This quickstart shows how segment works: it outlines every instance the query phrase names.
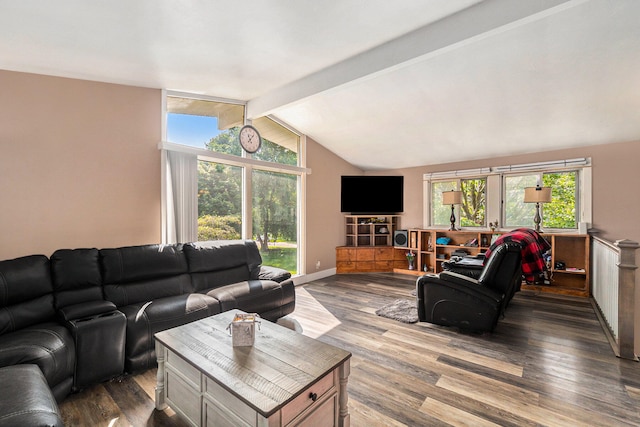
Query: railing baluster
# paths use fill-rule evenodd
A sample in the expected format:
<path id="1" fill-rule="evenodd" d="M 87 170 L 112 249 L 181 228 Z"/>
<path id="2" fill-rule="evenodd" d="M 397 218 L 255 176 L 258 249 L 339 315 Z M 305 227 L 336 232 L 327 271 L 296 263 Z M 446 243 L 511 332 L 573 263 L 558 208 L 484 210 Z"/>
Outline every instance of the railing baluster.
<path id="1" fill-rule="evenodd" d="M 591 268 L 592 274 L 592 296 L 605 322 L 609 332 L 615 341 L 618 335 L 618 269 L 616 265 L 619 257 L 619 248 L 594 236 L 592 239 L 592 264 Z"/>
<path id="2" fill-rule="evenodd" d="M 635 354 L 634 332 L 635 312 L 635 270 L 637 269 L 636 260 L 636 251 L 640 245 L 636 241 L 626 240 L 617 240 L 615 244 L 620 250 L 620 254 L 619 261 L 617 265 L 619 270 L 618 281 L 619 285 L 618 298 L 618 342 L 620 357 L 626 359 L 639 360 Z"/>
<path id="3" fill-rule="evenodd" d="M 592 296 L 601 321 L 614 351 L 617 356 L 625 359 L 638 360 L 635 351 L 635 289 L 636 251 L 640 245 L 636 242 L 629 240 L 621 240 L 611 243 L 592 235 Z"/>

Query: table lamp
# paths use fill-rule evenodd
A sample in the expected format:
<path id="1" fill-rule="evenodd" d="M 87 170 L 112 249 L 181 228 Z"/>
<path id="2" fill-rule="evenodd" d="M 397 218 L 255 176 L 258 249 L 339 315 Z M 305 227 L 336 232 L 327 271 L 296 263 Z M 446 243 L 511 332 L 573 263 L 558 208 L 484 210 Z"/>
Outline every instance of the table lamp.
<path id="1" fill-rule="evenodd" d="M 451 215 L 450 220 L 451 224 L 450 231 L 455 231 L 456 229 L 455 224 L 454 205 L 462 204 L 462 191 L 456 191 L 452 190 L 450 191 L 442 192 L 442 205 L 451 205 Z"/>
<path id="2" fill-rule="evenodd" d="M 542 219 L 540 213 L 540 203 L 546 203 L 551 202 L 551 187 L 541 187 L 538 185 L 535 187 L 526 187 L 524 195 L 524 203 L 536 203 L 536 213 L 534 217 L 535 229 L 536 232 L 541 232 L 540 224 Z"/>

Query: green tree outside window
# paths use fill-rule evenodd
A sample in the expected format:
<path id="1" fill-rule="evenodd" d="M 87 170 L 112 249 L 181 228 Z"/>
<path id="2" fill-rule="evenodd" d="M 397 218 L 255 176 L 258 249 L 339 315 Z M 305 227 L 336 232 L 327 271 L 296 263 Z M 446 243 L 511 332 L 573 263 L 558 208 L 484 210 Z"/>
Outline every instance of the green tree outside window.
<path id="1" fill-rule="evenodd" d="M 540 181 L 544 187 L 550 187 L 552 191 L 552 202 L 541 204 L 542 227 L 554 229 L 577 229 L 577 211 L 576 207 L 578 175 L 576 171 L 561 171 L 536 174 L 513 176 L 506 176 L 504 180 L 505 186 L 504 204 L 505 208 L 505 227 L 534 227 L 533 219 L 535 215 L 535 203 L 524 203 L 524 188 L 529 187 L 535 187 Z"/>
<path id="2" fill-rule="evenodd" d="M 442 204 L 442 193 L 446 191 L 456 190 L 457 186 L 457 181 L 439 181 L 432 183 L 432 198 L 431 202 L 432 218 L 432 224 L 436 226 L 449 226 L 450 224 L 451 207 Z"/>
<path id="3" fill-rule="evenodd" d="M 486 209 L 486 178 L 477 178 L 475 179 L 464 179 L 460 181 L 461 187 L 463 194 L 463 202 L 460 208 L 460 225 L 463 227 L 482 227 L 486 225 L 486 219 L 485 215 Z"/>
<path id="4" fill-rule="evenodd" d="M 293 272 L 297 272 L 297 175 L 258 170 L 254 170 L 252 176 L 252 206 L 253 239 L 257 240 L 263 253 L 263 263 L 283 268 Z M 198 240 L 225 240 L 242 238 L 242 167 L 204 161 L 199 161 L 198 166 Z M 263 160 L 287 164 L 297 164 L 297 153 L 263 138 L 261 148 L 253 157 Z M 207 149 L 215 152 L 240 156 L 242 152 L 237 140 L 240 127 L 234 127 L 227 132 L 217 135 L 206 144 Z M 280 242 L 279 248 L 270 248 L 270 243 Z"/>
<path id="5" fill-rule="evenodd" d="M 543 212 L 543 226 L 548 228 L 565 229 L 573 229 L 577 228 L 577 211 L 576 207 L 577 187 L 577 172 L 571 170 L 570 172 L 548 173 L 543 174 L 543 186 L 552 188 L 552 202 L 543 204 L 542 208 Z"/>

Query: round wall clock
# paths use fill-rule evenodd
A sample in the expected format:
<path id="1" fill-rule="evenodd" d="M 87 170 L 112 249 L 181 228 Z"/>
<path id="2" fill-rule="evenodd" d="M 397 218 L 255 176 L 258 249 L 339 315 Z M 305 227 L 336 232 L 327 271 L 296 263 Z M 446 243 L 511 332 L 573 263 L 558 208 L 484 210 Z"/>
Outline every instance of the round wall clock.
<path id="1" fill-rule="evenodd" d="M 261 138 L 257 130 L 253 126 L 249 125 L 244 125 L 240 131 L 239 136 L 239 141 L 242 147 L 246 152 L 250 153 L 254 153 L 260 149 L 261 145 Z"/>

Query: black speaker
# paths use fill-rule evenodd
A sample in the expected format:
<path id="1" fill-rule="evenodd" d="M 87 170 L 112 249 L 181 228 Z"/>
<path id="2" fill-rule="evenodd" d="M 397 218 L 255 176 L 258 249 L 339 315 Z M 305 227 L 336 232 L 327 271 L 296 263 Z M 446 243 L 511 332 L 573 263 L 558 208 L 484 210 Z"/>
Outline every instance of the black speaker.
<path id="1" fill-rule="evenodd" d="M 408 247 L 408 231 L 406 230 L 395 230 L 394 233 L 393 242 L 393 246 L 404 247 Z"/>

